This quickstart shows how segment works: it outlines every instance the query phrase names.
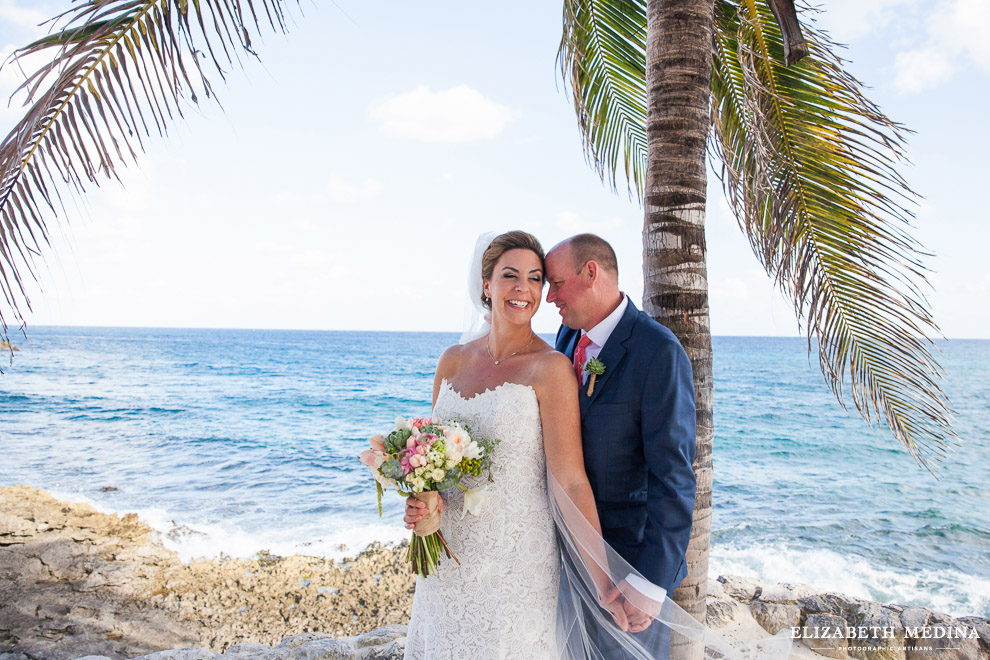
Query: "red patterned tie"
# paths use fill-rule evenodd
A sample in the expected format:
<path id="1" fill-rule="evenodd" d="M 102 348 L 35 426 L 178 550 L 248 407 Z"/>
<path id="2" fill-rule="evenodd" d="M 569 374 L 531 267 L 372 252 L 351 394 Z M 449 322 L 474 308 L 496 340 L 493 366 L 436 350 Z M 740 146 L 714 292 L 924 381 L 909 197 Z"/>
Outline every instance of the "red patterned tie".
<path id="1" fill-rule="evenodd" d="M 574 368 L 579 384 L 583 383 L 583 370 L 586 359 L 586 350 L 591 341 L 588 335 L 584 334 L 579 341 L 574 352 Z"/>

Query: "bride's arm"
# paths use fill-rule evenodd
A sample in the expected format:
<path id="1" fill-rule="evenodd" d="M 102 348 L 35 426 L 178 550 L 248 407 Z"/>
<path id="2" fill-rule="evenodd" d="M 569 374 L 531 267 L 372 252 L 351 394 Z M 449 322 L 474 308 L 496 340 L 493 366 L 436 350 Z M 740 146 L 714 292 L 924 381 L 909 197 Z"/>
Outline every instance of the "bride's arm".
<path id="1" fill-rule="evenodd" d="M 553 480 L 597 534 L 597 539 L 601 540 L 601 528 L 592 490 L 585 470 L 580 423 L 579 389 L 570 360 L 562 354 L 554 352 L 547 355 L 541 366 L 537 389 L 547 464 Z M 581 548 L 584 562 L 597 587 L 600 600 L 613 588 L 610 576 L 605 569 L 608 565 L 603 540 L 600 548 L 595 545 Z M 547 484 L 552 496 L 554 484 Z M 624 622 L 616 622 L 625 629 Z"/>
<path id="2" fill-rule="evenodd" d="M 434 379 L 432 399 L 431 416 L 435 407 L 441 384 L 445 378 L 449 379 L 456 370 L 462 345 L 454 345 L 445 350 L 438 361 Z M 425 504 L 409 496 L 406 501 L 405 514 L 403 520 L 407 529 L 413 529 L 426 513 L 427 509 Z M 442 514 L 444 505 L 442 497 L 439 502 L 439 510 Z"/>

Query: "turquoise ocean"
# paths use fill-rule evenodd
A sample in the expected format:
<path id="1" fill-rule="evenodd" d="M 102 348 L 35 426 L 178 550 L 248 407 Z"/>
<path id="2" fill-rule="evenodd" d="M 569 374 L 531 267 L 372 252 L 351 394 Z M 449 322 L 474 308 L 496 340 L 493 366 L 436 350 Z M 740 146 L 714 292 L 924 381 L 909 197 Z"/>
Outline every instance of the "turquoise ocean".
<path id="1" fill-rule="evenodd" d="M 429 412 L 433 366 L 444 348 L 457 340 L 457 334 L 368 332 L 32 327 L 10 364 L 4 352 L 0 380 L 0 485 L 25 484 L 46 489 L 59 498 L 90 503 L 105 512 L 137 512 L 181 557 L 301 553 L 337 558 L 352 556 L 370 542 L 404 539 L 399 498 L 390 493 L 380 520 L 371 476 L 356 459 L 370 435 L 388 430 L 396 415 L 420 415 Z M 937 481 L 883 430 L 868 427 L 853 410 L 843 410 L 831 395 L 804 340 L 794 338 L 715 337 L 715 468 L 711 574 L 747 574 L 767 580 L 799 582 L 881 601 L 916 604 L 957 615 L 990 614 L 990 340 L 939 341 L 961 447 L 947 455 Z"/>

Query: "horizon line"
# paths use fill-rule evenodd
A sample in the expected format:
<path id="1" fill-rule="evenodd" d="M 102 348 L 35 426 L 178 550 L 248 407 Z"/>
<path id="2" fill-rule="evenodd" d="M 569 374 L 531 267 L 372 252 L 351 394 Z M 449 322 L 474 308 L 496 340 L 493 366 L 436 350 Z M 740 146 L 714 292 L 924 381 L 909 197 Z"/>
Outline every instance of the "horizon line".
<path id="1" fill-rule="evenodd" d="M 8 327 L 7 332 L 8 336 L 16 334 L 30 334 L 30 329 L 55 328 L 106 329 L 181 330 L 252 331 L 311 332 L 395 333 L 444 334 L 459 334 L 461 330 L 409 330 L 309 328 L 266 327 L 243 327 L 231 326 L 227 327 L 209 326 L 160 326 L 138 325 L 91 325 L 69 324 L 39 324 L 31 326 Z M 711 337 L 756 338 L 807 339 L 807 335 L 727 334 L 712 334 Z M 990 340 L 990 337 L 938 337 L 932 341 L 971 341 Z M 540 331 L 536 330 L 537 334 L 553 334 L 556 330 Z"/>

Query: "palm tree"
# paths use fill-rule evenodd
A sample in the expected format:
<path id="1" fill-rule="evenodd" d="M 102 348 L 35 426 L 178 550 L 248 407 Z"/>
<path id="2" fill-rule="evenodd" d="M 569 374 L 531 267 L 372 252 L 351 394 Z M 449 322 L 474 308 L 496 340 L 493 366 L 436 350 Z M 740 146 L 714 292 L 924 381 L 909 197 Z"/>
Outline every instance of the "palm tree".
<path id="1" fill-rule="evenodd" d="M 917 197 L 897 171 L 907 133 L 864 96 L 861 84 L 845 72 L 835 46 L 824 33 L 808 27 L 806 43 L 790 0 L 657 0 L 564 0 L 564 30 L 559 59 L 563 75 L 569 81 L 587 156 L 604 180 L 616 189 L 619 170 L 644 206 L 644 309 L 677 334 L 692 361 L 698 407 L 696 470 L 698 490 L 686 578 L 674 598 L 697 618 L 704 619 L 711 518 L 712 454 L 712 374 L 705 244 L 706 150 L 722 164 L 720 177 L 736 217 L 762 265 L 793 303 L 797 316 L 806 323 L 809 351 L 817 349 L 821 369 L 841 405 L 847 388 L 857 409 L 868 422 L 886 426 L 920 464 L 932 471 L 954 440 L 940 366 L 932 355 L 929 334 L 939 334 L 921 289 L 925 281 L 921 247 L 909 236 L 910 207 Z"/>
<path id="2" fill-rule="evenodd" d="M 759 260 L 793 302 L 826 378 L 841 404 L 846 388 L 865 420 L 885 425 L 922 465 L 932 470 L 953 439 L 940 371 L 926 336 L 938 333 L 920 287 L 925 283 L 921 249 L 907 231 L 915 194 L 897 172 L 906 133 L 865 97 L 860 84 L 845 72 L 827 35 L 808 28 L 807 58 L 787 68 L 803 53 L 790 0 L 565 0 L 560 64 L 570 83 L 588 157 L 606 181 L 616 188 L 620 166 L 631 190 L 645 202 L 644 257 L 645 309 L 677 333 L 693 362 L 698 403 L 698 496 L 687 578 L 676 596 L 697 616 L 703 619 L 711 509 L 712 387 L 704 231 L 706 146 L 721 161 L 721 177 L 732 207 Z M 62 195 L 80 193 L 134 160 L 152 132 L 165 133 L 187 99 L 213 95 L 205 70 L 220 74 L 252 51 L 251 40 L 265 25 L 284 31 L 289 0 L 83 0 L 56 19 L 54 33 L 15 52 L 14 61 L 36 55 L 49 61 L 24 81 L 30 108 L 0 145 L 0 284 L 6 303 L 0 310 L 0 339 L 6 339 L 8 318 L 23 324 L 22 309 L 31 310 L 22 279 L 36 276 L 37 261 L 48 244 L 48 220 L 63 211 Z"/>

